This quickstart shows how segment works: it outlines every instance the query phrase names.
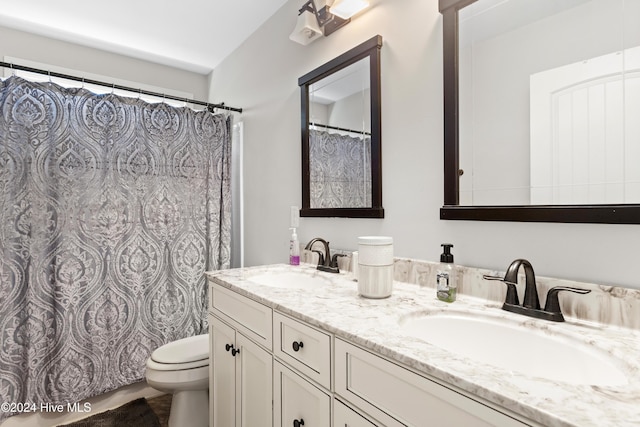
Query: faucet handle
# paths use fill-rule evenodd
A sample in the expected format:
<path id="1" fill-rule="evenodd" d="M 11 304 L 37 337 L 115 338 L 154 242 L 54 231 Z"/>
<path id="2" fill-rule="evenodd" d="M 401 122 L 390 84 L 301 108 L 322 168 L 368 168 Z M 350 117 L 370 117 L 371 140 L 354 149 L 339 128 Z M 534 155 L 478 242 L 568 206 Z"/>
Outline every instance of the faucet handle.
<path id="1" fill-rule="evenodd" d="M 345 254 L 341 254 L 337 253 L 332 256 L 330 264 L 330 267 L 333 267 L 338 268 L 338 258 L 340 257 L 344 257 L 347 255 Z"/>
<path id="2" fill-rule="evenodd" d="M 560 286 L 551 288 L 547 293 L 547 296 L 545 305 L 544 310 L 546 312 L 552 313 L 559 317 L 561 322 L 564 319 L 560 308 L 558 296 L 559 292 L 564 291 L 572 292 L 580 294 L 586 294 L 592 292 L 589 290 L 579 288 Z"/>
<path id="3" fill-rule="evenodd" d="M 514 305 L 519 305 L 519 300 L 517 292 L 516 284 L 505 280 L 504 278 L 497 276 L 483 275 L 483 279 L 487 280 L 500 281 L 507 285 L 507 292 L 505 300 L 505 304 Z"/>

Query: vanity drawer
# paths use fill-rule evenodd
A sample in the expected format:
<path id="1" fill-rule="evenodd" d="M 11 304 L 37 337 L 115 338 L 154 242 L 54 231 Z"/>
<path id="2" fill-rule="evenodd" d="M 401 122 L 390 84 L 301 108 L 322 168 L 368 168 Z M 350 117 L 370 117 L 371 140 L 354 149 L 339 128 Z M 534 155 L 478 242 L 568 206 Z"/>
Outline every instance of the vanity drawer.
<path id="1" fill-rule="evenodd" d="M 213 313 L 256 342 L 270 350 L 272 349 L 273 338 L 272 331 L 273 313 L 271 308 L 250 299 L 219 285 L 214 283 L 210 283 L 210 307 Z"/>
<path id="2" fill-rule="evenodd" d="M 299 321 L 276 312 L 274 312 L 274 355 L 302 373 L 326 388 L 331 390 L 331 367 L 332 339 L 331 335 L 316 329 Z"/>
<path id="3" fill-rule="evenodd" d="M 336 393 L 388 426 L 463 426 L 486 427 L 492 426 L 509 427 L 520 427 L 528 425 L 447 387 L 344 341 L 336 338 L 335 343 L 336 352 L 335 383 Z"/>

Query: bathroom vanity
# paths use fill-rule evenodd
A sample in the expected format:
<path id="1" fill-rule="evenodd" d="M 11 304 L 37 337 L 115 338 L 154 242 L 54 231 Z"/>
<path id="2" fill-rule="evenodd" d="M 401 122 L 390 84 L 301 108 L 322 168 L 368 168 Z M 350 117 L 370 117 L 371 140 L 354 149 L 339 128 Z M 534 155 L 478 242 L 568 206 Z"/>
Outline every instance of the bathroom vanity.
<path id="1" fill-rule="evenodd" d="M 569 318 L 562 324 L 527 318 L 502 311 L 498 302 L 462 295 L 453 305 L 437 301 L 434 288 L 396 281 L 391 298 L 377 300 L 358 297 L 357 285 L 348 274 L 332 274 L 317 271 L 312 265 L 273 265 L 206 273 L 210 283 L 209 320 L 211 354 L 210 369 L 210 426 L 346 426 L 350 427 L 393 426 L 631 426 L 640 424 L 640 372 L 637 356 L 640 352 L 640 335 L 637 330 L 604 325 Z M 561 340 L 563 336 L 578 336 L 601 349 L 603 360 L 613 356 L 617 377 L 569 377 L 558 380 L 509 368 L 502 368 L 429 343 L 419 330 L 412 332 L 408 326 L 416 319 L 455 313 L 479 319 L 486 315 L 505 323 L 533 329 Z M 396 263 L 396 276 L 422 277 L 420 272 L 409 273 L 407 263 Z M 494 291 L 502 288 L 486 283 Z M 464 341 L 469 339 L 461 334 L 457 338 Z"/>

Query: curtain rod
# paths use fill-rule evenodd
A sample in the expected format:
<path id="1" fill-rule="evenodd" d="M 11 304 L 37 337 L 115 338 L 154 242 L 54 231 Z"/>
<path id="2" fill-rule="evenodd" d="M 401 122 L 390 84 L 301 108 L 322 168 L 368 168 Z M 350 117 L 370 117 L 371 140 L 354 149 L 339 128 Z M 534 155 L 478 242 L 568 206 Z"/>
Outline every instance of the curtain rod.
<path id="1" fill-rule="evenodd" d="M 338 127 L 334 126 L 315 123 L 309 123 L 310 126 L 323 127 L 321 128 L 336 130 L 354 133 L 358 134 L 371 135 L 371 133 L 357 130 L 353 130 L 351 129 Z"/>
<path id="2" fill-rule="evenodd" d="M 75 81 L 103 86 L 126 91 L 169 99 L 204 106 L 211 112 L 215 109 L 222 109 L 242 113 L 242 108 L 230 107 L 224 105 L 224 103 L 218 104 L 175 96 L 136 88 L 129 87 L 112 83 L 108 83 L 99 81 L 46 70 L 9 63 L 0 61 L 0 67 L 9 68 L 13 70 L 18 70 L 42 74 Z"/>

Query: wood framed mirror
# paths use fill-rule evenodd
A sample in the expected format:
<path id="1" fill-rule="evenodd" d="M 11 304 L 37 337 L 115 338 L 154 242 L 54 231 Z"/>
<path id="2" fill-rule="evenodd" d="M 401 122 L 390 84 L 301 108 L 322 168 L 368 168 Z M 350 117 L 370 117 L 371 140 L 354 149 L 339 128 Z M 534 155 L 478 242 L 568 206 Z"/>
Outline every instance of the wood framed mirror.
<path id="1" fill-rule="evenodd" d="M 298 82 L 301 92 L 302 178 L 302 205 L 300 216 L 307 217 L 383 218 L 381 152 L 381 101 L 380 52 L 382 45 L 382 37 L 377 35 L 325 64 L 299 78 Z"/>
<path id="2" fill-rule="evenodd" d="M 439 0 L 443 19 L 444 98 L 444 204 L 440 211 L 440 219 L 550 222 L 639 224 L 640 220 L 640 125 L 636 118 L 640 97 L 640 3 L 617 0 Z"/>

